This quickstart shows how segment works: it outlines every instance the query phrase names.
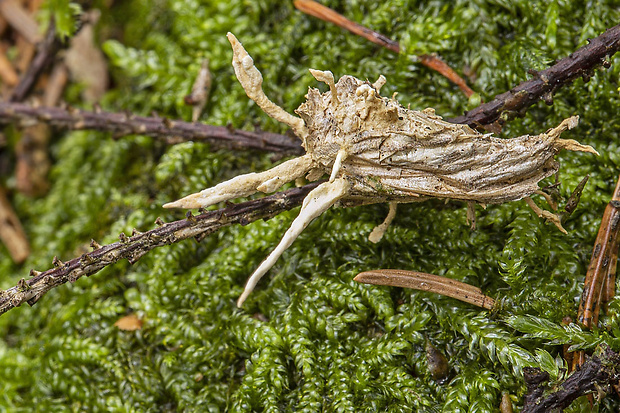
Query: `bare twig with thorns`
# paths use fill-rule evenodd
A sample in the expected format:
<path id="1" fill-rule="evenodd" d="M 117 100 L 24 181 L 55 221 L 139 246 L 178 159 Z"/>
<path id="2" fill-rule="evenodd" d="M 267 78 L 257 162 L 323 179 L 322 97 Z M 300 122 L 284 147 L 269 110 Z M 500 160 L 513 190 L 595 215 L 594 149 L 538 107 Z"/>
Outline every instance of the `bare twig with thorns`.
<path id="1" fill-rule="evenodd" d="M 553 101 L 553 94 L 562 86 L 570 83 L 581 76 L 586 81 L 592 76 L 594 69 L 600 66 L 609 67 L 611 58 L 620 48 L 620 24 L 609 29 L 596 38 L 592 39 L 588 45 L 584 46 L 547 69 L 536 73 L 533 78 L 504 93 L 498 95 L 492 100 L 483 104 L 459 117 L 448 119 L 450 122 L 467 124 L 473 127 L 488 125 L 498 120 L 505 121 L 516 114 L 521 114 L 525 109 L 541 100 L 551 105 Z"/>
<path id="2" fill-rule="evenodd" d="M 121 233 L 119 237 L 120 241 L 103 246 L 92 240 L 91 245 L 93 251 L 63 263 L 56 257 L 53 262 L 55 268 L 42 272 L 31 270 L 32 278 L 20 280 L 16 286 L 0 292 L 0 315 L 26 302 L 33 305 L 48 291 L 67 282 L 74 282 L 83 276 L 89 276 L 107 266 L 126 258 L 132 264 L 136 262 L 145 254 L 152 249 L 190 238 L 202 239 L 207 235 L 232 224 L 246 225 L 260 219 L 268 219 L 282 212 L 300 205 L 307 194 L 320 183 L 314 183 L 301 187 L 282 192 L 257 200 L 240 203 L 220 210 L 207 212 L 194 216 L 189 212 L 186 219 L 167 223 L 157 220 L 159 227 L 143 233 L 135 231 L 131 237 Z"/>
<path id="3" fill-rule="evenodd" d="M 217 146 L 236 149 L 253 149 L 288 154 L 298 154 L 303 152 L 299 142 L 280 134 L 259 131 L 253 132 L 237 130 L 223 126 L 215 126 L 198 123 L 193 123 L 157 117 L 143 117 L 130 114 L 99 111 L 88 111 L 71 108 L 49 107 L 37 107 L 25 104 L 0 102 L 0 124 L 5 124 L 17 122 L 44 122 L 56 127 L 68 130 L 94 130 L 106 132 L 111 132 L 116 135 L 140 134 L 165 139 L 173 142 L 177 139 L 208 142 Z"/>

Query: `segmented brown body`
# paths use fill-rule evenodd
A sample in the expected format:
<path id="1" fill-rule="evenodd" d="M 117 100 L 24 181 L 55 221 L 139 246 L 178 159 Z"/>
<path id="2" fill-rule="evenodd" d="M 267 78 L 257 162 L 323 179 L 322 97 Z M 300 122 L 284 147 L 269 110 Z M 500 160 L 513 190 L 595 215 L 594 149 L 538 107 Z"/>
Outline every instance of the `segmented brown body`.
<path id="1" fill-rule="evenodd" d="M 344 205 L 390 201 L 411 202 L 430 198 L 448 198 L 490 204 L 517 200 L 538 191 L 538 182 L 556 172 L 560 166 L 553 156 L 563 148 L 591 151 L 589 147 L 583 146 L 574 141 L 559 139 L 560 133 L 576 124 L 576 118 L 571 118 L 557 128 L 538 135 L 526 135 L 510 139 L 504 139 L 482 134 L 467 126 L 446 122 L 431 109 L 420 111 L 405 108 L 393 99 L 381 97 L 372 84 L 344 75 L 336 84 L 338 102 L 334 103 L 334 94 L 327 92 L 322 94 L 316 89 L 310 89 L 306 101 L 296 111 L 304 121 L 309 131 L 304 143 L 307 151 L 325 173 L 330 173 L 339 150 L 344 147 L 347 153 L 339 174 L 351 181 L 350 193 L 340 201 Z"/>

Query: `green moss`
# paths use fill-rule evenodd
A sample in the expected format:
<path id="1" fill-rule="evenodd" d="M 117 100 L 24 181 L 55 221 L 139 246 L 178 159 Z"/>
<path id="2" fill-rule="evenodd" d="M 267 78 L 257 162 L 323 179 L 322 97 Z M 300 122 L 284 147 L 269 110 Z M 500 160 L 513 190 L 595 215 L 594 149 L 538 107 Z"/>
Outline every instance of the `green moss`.
<path id="1" fill-rule="evenodd" d="M 298 211 L 289 211 L 269 221 L 228 228 L 197 243 L 189 241 L 152 251 L 133 266 L 121 262 L 91 277 L 53 290 L 34 307 L 14 309 L 0 318 L 0 373 L 1 409 L 15 411 L 496 411 L 503 391 L 521 400 L 525 390 L 520 372 L 523 366 L 538 365 L 560 378 L 562 343 L 590 349 L 601 342 L 620 350 L 620 304 L 615 299 L 602 319 L 605 328 L 592 333 L 559 326 L 563 316 L 575 316 L 594 237 L 620 168 L 620 132 L 618 88 L 620 58 L 615 57 L 609 70 L 597 71 L 588 83 L 578 80 L 558 93 L 553 106 L 533 105 L 525 117 L 508 123 L 502 136 L 541 132 L 578 113 L 581 125 L 565 135 L 595 147 L 602 156 L 561 152 L 560 191 L 564 201 L 585 174 L 591 175 L 578 208 L 565 225 L 568 236 L 538 218 L 521 202 L 478 208 L 478 230 L 469 231 L 465 205 L 435 201 L 404 205 L 382 241 L 375 245 L 366 240 L 371 229 L 385 218 L 387 205 L 331 210 L 313 222 L 266 276 L 241 311 L 234 306 L 248 275 L 275 245 Z M 434 107 L 444 117 L 460 114 L 472 105 L 449 81 L 414 62 L 416 53 L 437 53 L 460 73 L 468 70 L 476 75 L 467 81 L 485 102 L 529 77 L 528 69 L 543 69 L 620 20 L 620 12 L 614 2 L 544 1 L 324 1 L 325 5 L 399 41 L 406 52 L 398 56 L 331 25 L 294 10 L 291 1 L 130 0 L 104 11 L 100 31 L 116 84 L 101 103 L 107 109 L 189 119 L 191 110 L 182 103 L 203 58 L 209 58 L 215 84 L 201 122 L 282 132 L 286 130 L 251 103 L 234 77 L 226 31 L 234 32 L 254 58 L 265 79 L 265 92 L 290 112 L 302 102 L 308 86 L 318 86 L 306 69 L 314 68 L 371 79 L 386 75 L 385 96 L 397 91 L 400 103 L 416 108 Z M 0 245 L 1 286 L 12 286 L 30 270 L 50 268 L 53 255 L 65 260 L 82 254 L 93 237 L 101 243 L 114 242 L 120 232 L 152 228 L 157 217 L 180 220 L 184 212 L 163 210 L 161 204 L 244 172 L 265 170 L 273 163 L 269 154 L 212 150 L 203 143 L 187 143 L 171 146 L 138 135 L 115 140 L 96 132 L 56 134 L 52 147 L 51 191 L 42 199 L 31 199 L 17 194 L 13 199 L 35 251 L 24 267 L 14 265 Z M 503 302 L 499 314 L 490 314 L 445 297 L 402 289 L 360 285 L 351 280 L 358 272 L 377 268 L 400 268 L 442 274 L 477 286 Z M 434 382 L 428 370 L 424 347 L 427 338 L 450 359 L 450 377 L 445 385 Z M 121 332 L 112 324 L 130 312 L 144 320 L 142 331 Z M 617 399 L 608 398 L 600 411 L 617 411 Z M 64 7 L 55 12 L 69 19 L 68 2 L 54 2 Z"/>

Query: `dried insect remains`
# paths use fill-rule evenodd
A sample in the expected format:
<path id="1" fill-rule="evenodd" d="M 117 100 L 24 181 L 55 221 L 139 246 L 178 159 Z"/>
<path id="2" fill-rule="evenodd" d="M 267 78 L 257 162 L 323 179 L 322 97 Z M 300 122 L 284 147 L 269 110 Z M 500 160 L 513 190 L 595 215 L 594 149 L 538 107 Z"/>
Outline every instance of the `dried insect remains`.
<path id="1" fill-rule="evenodd" d="M 447 198 L 469 202 L 468 216 L 472 217 L 475 203 L 487 205 L 525 199 L 538 215 L 554 222 L 564 232 L 557 216 L 536 206 L 529 196 L 539 191 L 538 182 L 556 172 L 560 165 L 552 158 L 562 149 L 597 153 L 592 147 L 559 137 L 561 133 L 577 125 L 577 116 L 566 119 L 554 128 L 535 136 L 526 135 L 510 139 L 502 139 L 479 133 L 468 126 L 446 122 L 431 109 L 417 111 L 404 108 L 396 100 L 379 96 L 379 92 L 386 80 L 382 75 L 373 84 L 345 75 L 336 83 L 330 71 L 309 70 L 316 79 L 326 83 L 330 90 L 322 94 L 316 89 L 310 88 L 305 102 L 295 111 L 300 117 L 293 116 L 269 100 L 262 89 L 262 76 L 239 41 L 229 32 L 228 37 L 233 49 L 233 64 L 236 75 L 247 94 L 269 116 L 290 126 L 302 140 L 306 155 L 285 162 L 265 172 L 242 175 L 213 187 L 163 206 L 170 208 L 199 208 L 258 192 L 272 193 L 286 183 L 305 176 L 312 181 L 329 174 L 329 180 L 315 188 L 305 199 L 299 214 L 274 250 L 251 275 L 237 304 L 241 306 L 257 283 L 311 221 L 333 205 L 352 206 L 389 201 L 390 211 L 385 221 L 373 230 L 369 240 L 378 242 L 395 215 L 397 203 L 417 202 L 430 198 Z"/>

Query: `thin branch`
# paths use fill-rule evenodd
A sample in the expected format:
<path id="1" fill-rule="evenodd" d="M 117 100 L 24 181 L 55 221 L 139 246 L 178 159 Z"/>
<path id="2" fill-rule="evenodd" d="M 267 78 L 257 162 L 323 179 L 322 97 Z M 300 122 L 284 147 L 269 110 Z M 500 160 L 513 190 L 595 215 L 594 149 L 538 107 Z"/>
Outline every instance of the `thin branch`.
<path id="1" fill-rule="evenodd" d="M 295 0 L 294 4 L 297 9 L 305 13 L 334 24 L 385 48 L 397 53 L 401 52 L 400 44 L 386 36 L 350 20 L 331 9 L 313 0 Z M 468 98 L 475 93 L 458 74 L 446 63 L 442 59 L 435 55 L 424 54 L 416 56 L 421 64 L 439 73 L 458 86 Z"/>
<path id="2" fill-rule="evenodd" d="M 480 288 L 455 280 L 449 278 L 421 272 L 413 271 L 383 269 L 364 272 L 357 275 L 353 280 L 369 284 L 401 287 L 431 292 L 454 298 L 489 310 L 494 308 L 495 302 L 492 298 L 483 294 Z"/>
<path id="3" fill-rule="evenodd" d="M 92 240 L 91 245 L 94 250 L 79 257 L 63 263 L 55 257 L 53 263 L 55 268 L 42 272 L 31 270 L 32 279 L 21 279 L 16 286 L 0 292 L 0 315 L 26 302 L 31 305 L 35 304 L 46 292 L 69 281 L 74 282 L 83 276 L 90 276 L 105 267 L 126 258 L 132 264 L 136 262 L 145 254 L 155 248 L 178 242 L 190 238 L 201 240 L 205 236 L 233 224 L 245 225 L 260 219 L 268 219 L 284 211 L 289 210 L 301 204 L 306 195 L 320 183 L 316 182 L 300 188 L 295 188 L 256 200 L 241 203 L 219 210 L 207 212 L 194 216 L 189 213 L 185 219 L 164 224 L 158 219 L 159 227 L 143 233 L 136 232 L 131 237 L 121 233 L 119 237 L 120 241 L 102 247 Z"/>
<path id="4" fill-rule="evenodd" d="M 181 138 L 185 140 L 204 141 L 222 147 L 238 149 L 253 149 L 276 152 L 287 154 L 299 154 L 303 153 L 300 141 L 286 136 L 262 131 L 252 132 L 217 126 L 179 121 L 158 117 L 142 117 L 129 114 L 98 111 L 86 111 L 72 108 L 46 107 L 36 107 L 25 104 L 0 102 L 0 124 L 6 124 L 19 121 L 44 122 L 56 127 L 68 130 L 94 130 L 113 133 L 119 135 L 140 134 L 170 140 Z"/>
<path id="5" fill-rule="evenodd" d="M 568 407 L 572 401 L 583 395 L 598 391 L 609 392 L 612 386 L 617 384 L 620 377 L 620 354 L 613 352 L 610 348 L 606 347 L 586 361 L 580 370 L 576 371 L 550 393 L 546 393 L 544 384 L 549 378 L 549 374 L 536 368 L 524 368 L 524 377 L 528 389 L 528 393 L 525 398 L 522 413 L 544 413 Z"/>
<path id="6" fill-rule="evenodd" d="M 44 38 L 37 46 L 37 52 L 29 67 L 22 77 L 19 83 L 15 88 L 12 93 L 9 100 L 12 102 L 22 102 L 27 96 L 35 85 L 41 75 L 52 61 L 62 46 L 61 42 L 56 36 L 55 22 L 51 20 Z"/>
<path id="7" fill-rule="evenodd" d="M 609 67 L 610 59 L 620 48 L 620 24 L 609 29 L 589 43 L 547 69 L 536 73 L 531 80 L 524 82 L 509 91 L 496 96 L 493 100 L 483 104 L 459 117 L 448 119 L 449 122 L 465 124 L 475 127 L 482 125 L 488 125 L 500 119 L 505 121 L 509 117 L 519 113 L 542 99 L 550 105 L 553 100 L 553 94 L 562 86 L 568 84 L 577 78 L 582 76 L 585 82 L 592 76 L 594 69 L 600 66 Z"/>

